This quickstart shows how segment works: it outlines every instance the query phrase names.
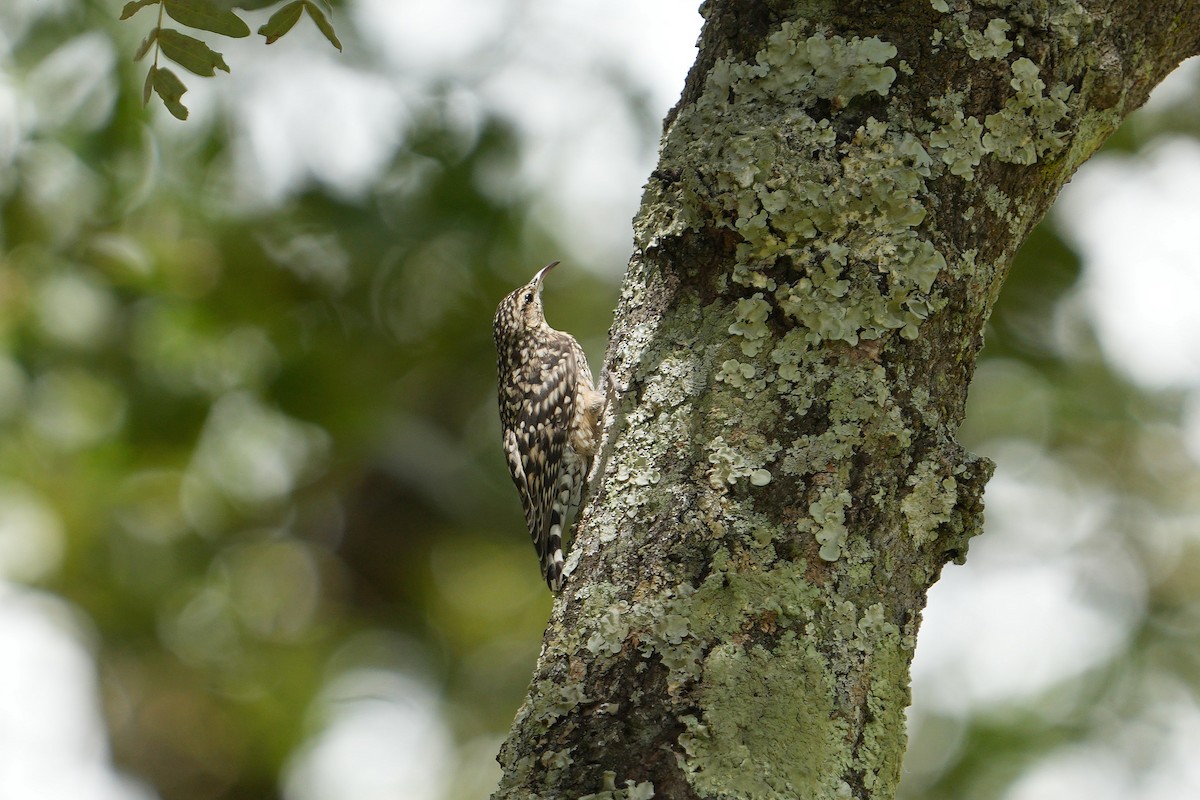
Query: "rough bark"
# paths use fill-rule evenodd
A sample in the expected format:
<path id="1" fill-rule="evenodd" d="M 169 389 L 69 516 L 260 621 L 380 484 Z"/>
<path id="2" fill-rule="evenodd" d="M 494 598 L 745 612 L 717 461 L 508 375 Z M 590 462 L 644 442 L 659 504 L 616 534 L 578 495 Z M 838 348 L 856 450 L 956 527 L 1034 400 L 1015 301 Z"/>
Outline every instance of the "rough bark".
<path id="1" fill-rule="evenodd" d="M 868 3 L 708 0 L 698 60 L 665 126 L 660 162 L 646 188 L 605 366 L 621 390 L 607 420 L 607 440 L 569 562 L 574 574 L 556 603 L 527 699 L 499 756 L 505 774 L 495 798 L 888 798 L 894 795 L 904 748 L 909 666 L 926 593 L 946 562 L 962 560 L 982 518 L 981 495 L 992 466 L 960 448 L 954 439 L 988 315 L 1014 253 L 1070 175 L 1171 70 L 1200 45 L 1200 1 L 1056 0 Z"/>

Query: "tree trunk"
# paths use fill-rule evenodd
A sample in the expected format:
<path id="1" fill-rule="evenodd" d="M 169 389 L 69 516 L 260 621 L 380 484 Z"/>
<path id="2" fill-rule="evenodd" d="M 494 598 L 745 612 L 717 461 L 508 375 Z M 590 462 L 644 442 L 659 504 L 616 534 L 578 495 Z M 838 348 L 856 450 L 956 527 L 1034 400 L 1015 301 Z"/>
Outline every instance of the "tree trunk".
<path id="1" fill-rule="evenodd" d="M 636 223 L 636 242 L 611 333 L 606 367 L 619 391 L 606 420 L 607 437 L 569 561 L 573 573 L 555 606 L 531 688 L 499 757 L 504 773 L 496 798 L 892 798 L 904 750 L 909 667 L 926 593 L 947 561 L 961 561 L 982 520 L 981 495 L 992 466 L 954 442 L 983 330 L 1013 254 L 1071 174 L 1200 40 L 1199 0 L 1163 2 L 1039 0 L 973 6 L 960 0 L 841 4 L 772 0 L 707 0 L 699 54 L 680 101 L 666 121 L 659 165 L 650 178 Z"/>

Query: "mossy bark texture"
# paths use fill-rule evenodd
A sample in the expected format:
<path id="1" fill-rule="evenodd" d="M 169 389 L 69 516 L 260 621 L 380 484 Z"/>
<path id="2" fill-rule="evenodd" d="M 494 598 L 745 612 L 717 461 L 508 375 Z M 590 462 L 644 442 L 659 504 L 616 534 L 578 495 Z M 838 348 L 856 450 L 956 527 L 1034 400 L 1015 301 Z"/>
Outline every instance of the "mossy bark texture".
<path id="1" fill-rule="evenodd" d="M 660 162 L 647 184 L 606 362 L 616 394 L 607 415 L 605 444 L 568 564 L 573 574 L 555 606 L 529 693 L 499 758 L 505 774 L 494 798 L 891 798 L 904 750 L 909 666 L 927 590 L 946 562 L 962 559 L 983 518 L 981 498 L 991 465 L 954 442 L 983 329 L 1013 254 L 1071 174 L 1176 64 L 1199 49 L 1200 1 L 1050 0 L 847 3 L 787 0 L 707 0 L 699 54 L 679 104 L 666 119 Z"/>

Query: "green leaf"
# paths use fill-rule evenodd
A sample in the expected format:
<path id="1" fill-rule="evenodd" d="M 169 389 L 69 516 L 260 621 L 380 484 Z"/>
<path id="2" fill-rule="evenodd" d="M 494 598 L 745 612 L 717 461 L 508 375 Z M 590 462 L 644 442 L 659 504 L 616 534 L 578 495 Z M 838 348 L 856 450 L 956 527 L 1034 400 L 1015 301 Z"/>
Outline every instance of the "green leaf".
<path id="1" fill-rule="evenodd" d="M 140 61 L 146 54 L 158 36 L 160 29 L 156 27 L 150 31 L 137 50 L 134 57 L 134 61 Z"/>
<path id="2" fill-rule="evenodd" d="M 213 76 L 216 69 L 230 71 L 221 54 L 214 51 L 205 42 L 172 29 L 162 29 L 158 37 L 162 51 L 166 56 L 194 74 L 207 77 Z"/>
<path id="3" fill-rule="evenodd" d="M 221 8 L 211 0 L 165 0 L 166 12 L 179 23 L 191 27 L 209 31 L 234 38 L 240 38 L 250 35 L 250 30 L 246 23 L 230 10 Z"/>
<path id="4" fill-rule="evenodd" d="M 235 7 L 247 10 L 258 10 L 276 4 L 279 0 L 224 0 L 225 4 L 230 7 Z"/>
<path id="5" fill-rule="evenodd" d="M 153 87 L 153 80 L 157 67 L 152 65 L 148 71 L 143 89 L 143 107 L 147 106 Z"/>
<path id="6" fill-rule="evenodd" d="M 180 120 L 186 120 L 188 116 L 188 111 L 181 101 L 182 95 L 187 91 L 186 87 L 182 82 L 171 70 L 164 68 L 152 68 L 154 90 L 160 97 L 171 114 Z"/>
<path id="7" fill-rule="evenodd" d="M 132 0 L 124 6 L 119 19 L 124 20 L 129 18 L 142 8 L 152 5 L 157 5 L 160 0 Z"/>
<path id="8" fill-rule="evenodd" d="M 297 0 L 282 7 L 271 16 L 267 23 L 259 28 L 258 33 L 264 36 L 267 44 L 271 44 L 287 33 L 299 19 L 304 10 L 302 0 Z"/>
<path id="9" fill-rule="evenodd" d="M 342 50 L 342 46 L 336 35 L 333 27 L 324 13 L 317 5 L 309 0 L 302 0 L 306 11 L 328 41 L 340 51 Z"/>

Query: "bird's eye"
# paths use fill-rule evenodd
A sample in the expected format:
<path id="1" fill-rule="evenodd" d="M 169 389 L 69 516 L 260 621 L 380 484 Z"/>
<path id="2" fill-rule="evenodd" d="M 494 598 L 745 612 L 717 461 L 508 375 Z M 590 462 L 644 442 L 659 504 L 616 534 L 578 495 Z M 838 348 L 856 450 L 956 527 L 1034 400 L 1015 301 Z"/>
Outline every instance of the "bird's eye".
<path id="1" fill-rule="evenodd" d="M 527 292 L 524 298 L 525 303 L 529 303 L 532 302 L 533 298 L 533 293 L 531 292 Z"/>

